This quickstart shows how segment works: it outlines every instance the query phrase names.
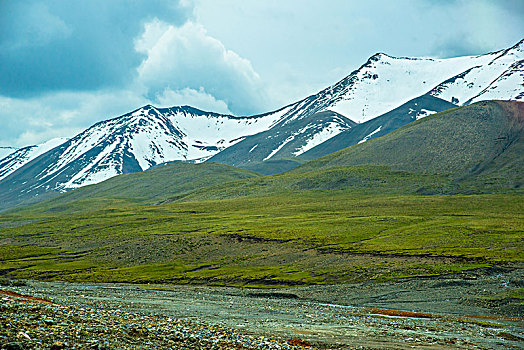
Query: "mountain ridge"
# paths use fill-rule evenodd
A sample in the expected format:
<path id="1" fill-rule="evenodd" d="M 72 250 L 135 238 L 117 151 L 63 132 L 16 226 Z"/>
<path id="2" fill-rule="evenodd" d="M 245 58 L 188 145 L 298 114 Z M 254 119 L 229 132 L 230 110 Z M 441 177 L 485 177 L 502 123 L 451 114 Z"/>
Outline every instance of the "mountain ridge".
<path id="1" fill-rule="evenodd" d="M 304 153 L 301 158 L 307 160 L 312 160 L 354 145 L 365 142 L 377 137 L 383 136 L 407 124 L 428 116 L 434 113 L 441 112 L 458 106 L 436 97 L 427 94 L 409 101 L 398 107 L 380 116 L 362 123 L 333 137 Z"/>
<path id="2" fill-rule="evenodd" d="M 471 105 L 449 109 L 407 124 L 388 134 L 341 150 L 303 164 L 294 169 L 277 175 L 261 176 L 252 172 L 217 163 L 204 163 L 196 164 L 176 163 L 163 166 L 141 173 L 120 175 L 100 183 L 63 194 L 37 206 L 49 210 L 69 210 L 84 200 L 89 200 L 92 205 L 100 206 L 108 199 L 118 199 L 137 204 L 203 201 L 221 199 L 234 199 L 240 197 L 263 197 L 300 192 L 341 190 L 356 194 L 386 194 L 413 195 L 495 193 L 522 193 L 524 178 L 522 167 L 524 160 L 524 102 L 506 101 L 482 101 Z M 185 177 L 170 179 L 164 175 L 170 173 L 183 173 Z M 214 170 L 217 176 L 229 175 L 228 181 L 214 181 Z M 207 178 L 202 178 L 196 174 L 206 174 Z"/>
<path id="3" fill-rule="evenodd" d="M 524 99 L 523 75 L 524 39 L 510 48 L 482 55 L 443 59 L 423 58 L 398 58 L 381 53 L 373 55 L 359 68 L 335 84 L 303 99 L 274 111 L 252 116 L 234 116 L 202 111 L 190 106 L 162 108 L 147 105 L 121 116 L 98 122 L 81 133 L 45 153 L 46 157 L 37 157 L 9 172 L 0 182 L 4 202 L 19 203 L 29 198 L 61 192 L 96 183 L 122 173 L 142 171 L 158 164 L 174 161 L 204 162 L 208 159 L 236 165 L 248 164 L 297 156 L 308 152 L 323 143 L 344 132 L 365 122 L 389 112 L 417 97 L 428 93 L 436 98 L 460 105 L 466 105 L 483 98 Z M 377 127 L 358 141 L 368 140 L 386 131 Z M 283 169 L 288 168 L 294 162 L 289 162 Z M 0 165 L 0 173 L 5 170 Z"/>
<path id="4" fill-rule="evenodd" d="M 483 97 L 490 99 L 511 99 L 520 100 L 524 99 L 524 88 L 521 83 L 524 78 L 524 39 L 509 48 L 481 55 L 441 59 L 428 58 L 396 57 L 381 53 L 374 54 L 363 65 L 335 84 L 288 106 L 284 116 L 288 121 L 309 117 L 317 113 L 329 111 L 335 112 L 361 124 L 387 113 L 416 98 L 427 94 L 456 105 L 467 105 Z M 213 160 L 239 166 L 247 165 L 254 162 L 263 162 L 267 157 L 274 158 L 272 152 L 284 146 L 284 139 L 255 160 L 248 156 L 249 162 L 238 160 L 238 149 L 249 149 L 254 146 L 253 139 L 246 139 L 213 157 Z M 285 153 L 280 155 L 284 159 L 292 154 Z M 499 88 L 494 82 L 505 83 Z"/>

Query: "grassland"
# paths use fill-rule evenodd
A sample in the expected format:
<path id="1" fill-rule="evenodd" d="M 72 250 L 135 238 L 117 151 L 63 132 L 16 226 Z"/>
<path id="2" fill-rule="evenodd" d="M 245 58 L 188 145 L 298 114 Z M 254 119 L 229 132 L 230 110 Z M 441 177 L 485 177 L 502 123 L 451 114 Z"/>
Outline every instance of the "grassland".
<path id="1" fill-rule="evenodd" d="M 10 278 L 60 279 L 74 281 L 192 283 L 258 287 L 273 287 L 323 283 L 338 283 L 372 279 L 385 280 L 443 274 L 495 266 L 524 267 L 524 205 L 522 169 L 524 153 L 524 104 L 511 102 L 481 102 L 466 107 L 453 109 L 409 124 L 389 134 L 309 162 L 282 174 L 267 176 L 221 164 L 172 164 L 141 173 L 121 175 L 98 184 L 69 192 L 29 207 L 15 208 L 0 215 L 0 274 Z"/>
<path id="2" fill-rule="evenodd" d="M 498 265 L 520 267 L 524 261 L 522 242 L 524 235 L 524 196 L 517 194 L 426 196 L 398 194 L 368 194 L 339 190 L 303 190 L 268 196 L 242 197 L 231 199 L 177 202 L 161 205 L 130 206 L 126 201 L 91 199 L 80 200 L 73 206 L 52 206 L 10 213 L 0 217 L 0 273 L 10 278 L 33 278 L 50 280 L 128 282 L 199 283 L 255 287 L 273 287 L 323 283 L 337 283 L 370 279 L 380 280 L 441 274 Z"/>

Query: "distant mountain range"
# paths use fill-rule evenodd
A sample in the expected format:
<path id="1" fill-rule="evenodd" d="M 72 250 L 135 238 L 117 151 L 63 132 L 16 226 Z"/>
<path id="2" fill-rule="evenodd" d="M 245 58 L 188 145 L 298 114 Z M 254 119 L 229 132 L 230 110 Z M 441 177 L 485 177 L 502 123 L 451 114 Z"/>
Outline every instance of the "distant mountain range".
<path id="1" fill-rule="evenodd" d="M 66 138 L 54 138 L 44 143 L 37 145 L 29 146 L 18 149 L 11 147 L 6 147 L 3 149 L 8 149 L 12 151 L 6 156 L 0 160 L 0 180 L 6 177 L 13 172 L 27 163 L 57 146 L 61 144 L 67 140 Z"/>
<path id="2" fill-rule="evenodd" d="M 466 106 L 453 108 L 407 124 L 384 136 L 363 142 L 305 163 L 294 169 L 277 175 L 238 180 L 230 183 L 216 184 L 184 194 L 183 200 L 200 200 L 234 198 L 242 196 L 253 197 L 309 190 L 342 190 L 373 194 L 458 194 L 522 192 L 524 182 L 524 102 L 508 101 L 482 101 Z M 173 202 L 182 199 L 179 195 L 172 197 Z"/>
<path id="3" fill-rule="evenodd" d="M 161 165 L 143 172 L 119 175 L 101 183 L 70 191 L 38 205 L 37 210 L 52 211 L 71 211 L 73 207 L 81 210 L 93 205 L 98 208 L 108 205 L 160 204 L 178 201 L 192 201 L 264 196 L 308 190 L 342 190 L 372 194 L 458 194 L 485 193 L 518 191 L 524 184 L 524 174 L 521 167 L 524 162 L 524 102 L 504 101 L 481 101 L 468 106 L 454 108 L 408 124 L 382 137 L 358 144 L 312 161 L 307 162 L 293 170 L 273 176 L 263 176 L 250 171 L 218 163 L 205 163 L 194 164 L 178 162 Z"/>
<path id="4" fill-rule="evenodd" d="M 316 113 L 326 111 L 336 112 L 360 124 L 385 114 L 418 97 L 429 95 L 456 105 L 467 105 L 475 101 L 494 99 L 523 101 L 524 97 L 524 39 L 510 48 L 483 55 L 444 59 L 393 57 L 380 53 L 374 55 L 362 66 L 334 85 L 287 107 L 284 117 L 290 120 L 307 118 Z M 300 147 L 293 151 L 286 147 L 293 135 L 269 147 L 255 143 L 253 138 L 248 138 L 215 156 L 213 160 L 236 166 L 243 166 L 250 162 L 261 162 L 268 159 L 276 159 L 299 155 Z M 258 150 L 266 149 L 266 152 L 260 152 L 256 158 L 253 154 L 239 159 L 237 149 L 250 149 L 256 146 Z M 423 110 L 432 111 L 433 102 L 428 99 L 420 102 L 429 102 L 429 106 L 419 105 L 417 112 L 422 117 Z M 370 139 L 379 135 L 373 134 Z"/>
<path id="5" fill-rule="evenodd" d="M 31 146 L 17 150 L 0 161 L 0 202 L 7 207 L 29 200 L 47 198 L 62 192 L 103 181 L 122 173 L 139 172 L 163 163 L 175 161 L 203 162 L 207 160 L 243 167 L 266 173 L 274 173 L 289 169 L 304 162 L 386 134 L 406 124 L 434 113 L 488 99 L 524 101 L 524 39 L 511 48 L 483 55 L 442 59 L 418 58 L 395 58 L 382 53 L 372 56 L 365 64 L 337 83 L 313 95 L 275 111 L 259 115 L 239 117 L 202 111 L 188 106 L 167 108 L 159 108 L 148 105 L 119 117 L 100 122 L 70 139 L 54 140 L 40 146 Z"/>

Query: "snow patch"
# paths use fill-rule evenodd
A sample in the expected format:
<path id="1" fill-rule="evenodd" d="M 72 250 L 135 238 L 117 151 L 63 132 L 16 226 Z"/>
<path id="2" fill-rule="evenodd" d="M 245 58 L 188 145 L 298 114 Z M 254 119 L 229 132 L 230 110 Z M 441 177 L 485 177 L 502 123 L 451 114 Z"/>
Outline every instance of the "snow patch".
<path id="1" fill-rule="evenodd" d="M 436 113 L 438 112 L 434 111 L 433 111 L 425 109 L 421 109 L 419 113 L 416 114 L 416 120 L 418 120 L 420 119 Z"/>
<path id="2" fill-rule="evenodd" d="M 307 139 L 305 144 L 296 150 L 292 155 L 298 156 L 306 152 L 316 146 L 339 134 L 339 133 L 347 129 L 340 126 L 341 125 L 335 122 L 330 122 L 319 132 L 313 133 L 310 138 Z"/>
<path id="3" fill-rule="evenodd" d="M 380 132 L 382 126 L 379 126 L 378 128 L 366 136 L 361 140 L 358 143 L 358 144 L 363 143 L 367 141 L 375 134 L 379 132 Z"/>
<path id="4" fill-rule="evenodd" d="M 275 149 L 266 157 L 262 160 L 264 161 L 269 159 L 272 157 L 284 147 L 284 146 L 295 138 L 295 133 L 287 138 Z"/>
<path id="5" fill-rule="evenodd" d="M 28 146 L 17 150 L 11 153 L 6 157 L 0 160 L 0 180 L 6 177 L 32 160 L 52 149 L 67 141 L 67 138 L 54 138 L 44 143 L 34 146 Z"/>

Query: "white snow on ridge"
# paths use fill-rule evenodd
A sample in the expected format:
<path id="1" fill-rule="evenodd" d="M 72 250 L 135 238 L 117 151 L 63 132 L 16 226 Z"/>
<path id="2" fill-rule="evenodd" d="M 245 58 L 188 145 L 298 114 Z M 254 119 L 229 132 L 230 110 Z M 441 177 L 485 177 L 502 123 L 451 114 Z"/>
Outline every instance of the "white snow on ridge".
<path id="1" fill-rule="evenodd" d="M 186 135 L 182 140 L 188 145 L 194 145 L 198 141 L 204 145 L 211 147 L 216 147 L 216 150 L 205 149 L 193 147 L 189 147 L 187 151 L 184 155 L 186 159 L 190 160 L 212 155 L 216 154 L 221 150 L 234 144 L 241 141 L 243 137 L 261 132 L 267 130 L 279 122 L 289 108 L 285 108 L 280 111 L 266 115 L 243 118 L 238 118 L 219 115 L 211 117 L 203 115 L 185 114 L 175 114 L 170 116 L 173 124 Z"/>
<path id="2" fill-rule="evenodd" d="M 124 172 L 123 165 L 126 158 L 128 163 L 135 161 L 140 170 L 145 170 L 156 164 L 177 160 L 184 160 L 196 162 L 202 162 L 223 149 L 243 140 L 246 136 L 264 131 L 279 122 L 290 107 L 287 107 L 273 113 L 250 117 L 236 117 L 204 112 L 188 107 L 158 108 L 151 106 L 146 106 L 126 115 L 98 123 L 71 139 L 63 147 L 56 161 L 40 172 L 37 177 L 42 183 L 35 188 L 52 184 L 53 188 L 64 191 L 99 182 Z M 77 164 L 78 172 L 68 176 L 65 182 L 57 183 L 57 179 L 73 163 Z"/>
<path id="3" fill-rule="evenodd" d="M 369 67 L 363 67 L 356 75 L 353 83 L 344 93 L 340 100 L 331 105 L 327 109 L 344 115 L 358 122 L 364 122 L 385 113 L 398 106 L 427 92 L 445 80 L 457 75 L 474 66 L 487 64 L 494 58 L 496 54 L 489 54 L 483 56 L 463 57 L 447 59 L 422 59 L 396 58 L 385 55 L 380 55 L 377 61 L 372 61 Z"/>
<path id="4" fill-rule="evenodd" d="M 514 78 L 518 79 L 519 71 L 522 73 L 522 63 L 524 59 L 524 50 L 521 44 L 496 55 L 496 57 L 487 64 L 477 65 L 466 71 L 453 81 L 449 82 L 445 82 L 436 87 L 430 94 L 449 101 L 453 100 L 460 104 L 469 103 L 472 99 L 479 100 L 477 96 L 481 95 L 484 90 L 491 88 L 491 98 L 486 95 L 483 99 L 489 98 L 508 99 L 514 99 L 523 91 L 521 79 L 519 85 L 517 81 L 512 81 L 513 84 L 510 90 L 501 88 L 494 84 L 502 75 L 515 73 Z M 519 68 L 519 60 L 521 64 Z"/>
<path id="5" fill-rule="evenodd" d="M 454 103 L 463 104 L 471 100 L 475 101 L 489 99 L 509 99 L 524 100 L 524 89 L 522 82 L 522 66 L 516 67 L 519 61 L 524 60 L 524 40 L 511 48 L 484 55 L 460 57 L 444 59 L 418 58 L 397 58 L 382 54 L 375 55 L 363 66 L 353 74 L 331 87 L 319 93 L 331 95 L 331 102 L 326 103 L 325 109 L 337 112 L 357 122 L 364 122 L 380 115 L 412 99 L 430 91 L 432 95 Z M 512 69 L 512 76 L 506 79 L 504 84 L 492 85 L 494 81 Z M 488 86 L 493 86 L 488 92 L 482 93 Z"/>
<path id="6" fill-rule="evenodd" d="M 264 158 L 263 161 L 267 160 L 271 158 L 278 152 L 288 143 L 294 139 L 296 135 L 296 133 L 286 138 L 280 145 L 279 143 L 278 147 L 271 151 L 269 155 Z"/>
<path id="7" fill-rule="evenodd" d="M 478 94 L 470 99 L 472 103 L 483 100 L 502 99 L 524 100 L 524 60 L 515 63 L 506 71 L 502 74 L 487 87 Z M 508 96 L 505 99 L 504 96 Z"/>
<path id="8" fill-rule="evenodd" d="M 378 128 L 366 136 L 361 140 L 358 143 L 358 144 L 368 141 L 373 135 L 381 131 L 382 126 L 379 126 Z"/>
<path id="9" fill-rule="evenodd" d="M 48 151 L 54 148 L 67 141 L 67 138 L 55 138 L 43 143 L 38 145 L 32 146 L 28 146 L 17 150 L 13 152 L 6 157 L 0 160 L 0 180 L 6 177 L 27 163 Z"/>
<path id="10" fill-rule="evenodd" d="M 333 122 L 328 123 L 320 132 L 313 133 L 310 138 L 307 139 L 305 144 L 296 150 L 292 155 L 298 156 L 306 152 L 316 146 L 339 134 L 341 132 L 348 129 L 340 127 L 340 124 Z"/>

